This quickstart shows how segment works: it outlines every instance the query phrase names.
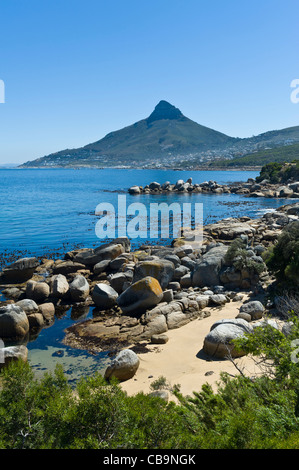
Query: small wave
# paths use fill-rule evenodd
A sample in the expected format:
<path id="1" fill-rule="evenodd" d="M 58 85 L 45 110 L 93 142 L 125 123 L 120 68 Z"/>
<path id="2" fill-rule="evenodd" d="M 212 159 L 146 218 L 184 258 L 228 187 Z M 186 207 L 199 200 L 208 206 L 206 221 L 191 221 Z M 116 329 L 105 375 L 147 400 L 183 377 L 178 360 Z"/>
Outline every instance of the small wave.
<path id="1" fill-rule="evenodd" d="M 264 214 L 268 213 L 272 213 L 276 211 L 276 209 L 274 208 L 266 208 L 264 209 L 259 209 L 255 212 L 258 214 L 264 215 Z"/>

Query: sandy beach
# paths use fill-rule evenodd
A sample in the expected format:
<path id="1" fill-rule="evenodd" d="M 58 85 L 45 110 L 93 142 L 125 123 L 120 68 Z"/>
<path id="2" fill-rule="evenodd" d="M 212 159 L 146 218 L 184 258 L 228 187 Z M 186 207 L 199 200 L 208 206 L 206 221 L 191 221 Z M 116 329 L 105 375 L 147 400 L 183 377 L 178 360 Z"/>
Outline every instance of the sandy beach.
<path id="1" fill-rule="evenodd" d="M 152 391 L 150 387 L 151 383 L 163 375 L 171 385 L 180 384 L 182 395 L 192 395 L 192 391 L 200 391 L 201 387 L 204 383 L 209 383 L 216 389 L 216 383 L 220 378 L 220 372 L 225 371 L 233 376 L 238 375 L 237 369 L 229 360 L 215 359 L 209 358 L 202 350 L 204 339 L 213 324 L 218 320 L 235 318 L 246 297 L 240 302 L 231 302 L 220 308 L 207 308 L 204 310 L 210 310 L 211 316 L 201 320 L 197 319 L 178 329 L 170 330 L 166 333 L 170 340 L 165 344 L 161 345 L 149 345 L 150 352 L 138 355 L 140 359 L 140 366 L 134 378 L 122 383 L 121 386 L 130 396 L 140 392 L 148 393 Z M 258 372 L 252 359 L 247 356 L 236 359 L 237 366 L 242 369 L 245 374 L 253 375 Z"/>

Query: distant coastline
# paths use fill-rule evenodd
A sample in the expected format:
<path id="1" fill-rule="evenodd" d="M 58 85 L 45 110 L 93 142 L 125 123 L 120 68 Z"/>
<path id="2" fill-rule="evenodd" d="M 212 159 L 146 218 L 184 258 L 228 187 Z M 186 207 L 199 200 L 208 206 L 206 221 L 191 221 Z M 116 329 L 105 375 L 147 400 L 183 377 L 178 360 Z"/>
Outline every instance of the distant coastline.
<path id="1" fill-rule="evenodd" d="M 206 166 L 198 167 L 174 167 L 176 168 L 162 167 L 157 168 L 155 167 L 149 167 L 145 168 L 141 167 L 127 167 L 113 166 L 97 167 L 92 165 L 90 166 L 55 166 L 47 167 L 43 166 L 39 167 L 25 167 L 21 166 L 15 167 L 0 167 L 0 169 L 9 169 L 32 170 L 36 169 L 40 170 L 59 169 L 63 169 L 70 170 L 68 169 L 76 170 L 89 169 L 102 170 L 106 169 L 125 170 L 144 170 L 167 171 L 260 171 L 263 166 L 255 166 L 233 167 L 210 167 Z"/>

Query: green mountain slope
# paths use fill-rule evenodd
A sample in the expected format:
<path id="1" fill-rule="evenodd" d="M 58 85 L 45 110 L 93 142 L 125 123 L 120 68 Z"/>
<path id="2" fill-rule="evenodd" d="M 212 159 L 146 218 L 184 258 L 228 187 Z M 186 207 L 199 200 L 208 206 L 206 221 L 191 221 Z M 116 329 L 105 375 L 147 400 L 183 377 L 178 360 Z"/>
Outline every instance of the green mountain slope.
<path id="1" fill-rule="evenodd" d="M 295 149 L 287 148 L 299 142 L 299 126 L 268 132 L 249 138 L 235 138 L 201 125 L 185 117 L 179 109 L 165 101 L 160 101 L 149 117 L 122 129 L 110 133 L 100 140 L 80 148 L 60 151 L 23 164 L 20 168 L 41 167 L 109 167 L 154 168 L 161 167 L 168 168 L 183 167 L 187 169 L 209 164 L 223 167 L 260 166 L 270 161 L 290 161 L 298 156 Z M 269 146 L 274 150 L 268 151 Z"/>
<path id="2" fill-rule="evenodd" d="M 280 163 L 287 162 L 291 162 L 295 160 L 299 160 L 299 143 L 295 143 L 297 144 L 280 146 L 272 149 L 263 150 L 250 154 L 235 158 L 231 160 L 220 160 L 211 164 L 211 166 L 218 167 L 225 167 L 229 168 L 249 166 L 262 166 L 274 162 Z"/>
<path id="3" fill-rule="evenodd" d="M 149 159 L 156 160 L 163 159 L 167 160 L 191 154 L 197 154 L 212 149 L 233 144 L 239 140 L 200 125 L 184 116 L 179 109 L 165 101 L 161 101 L 149 117 L 123 129 L 110 133 L 100 140 L 78 149 L 67 149 L 27 163 L 21 167 L 62 166 L 83 166 L 88 164 L 92 166 L 123 165 L 135 163 L 141 163 Z"/>

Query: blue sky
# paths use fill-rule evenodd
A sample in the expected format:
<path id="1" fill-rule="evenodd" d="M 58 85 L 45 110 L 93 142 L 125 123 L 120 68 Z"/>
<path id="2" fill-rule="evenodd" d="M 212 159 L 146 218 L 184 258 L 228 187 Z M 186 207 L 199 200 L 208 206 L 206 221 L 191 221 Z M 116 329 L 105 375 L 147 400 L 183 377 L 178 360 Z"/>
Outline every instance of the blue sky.
<path id="1" fill-rule="evenodd" d="M 188 117 L 199 123 L 235 137 L 248 137 L 270 130 L 299 125 L 299 106 L 290 101 L 290 82 L 299 77 L 299 31 L 298 26 L 299 0 L 61 0 L 0 0 L 0 77 L 5 83 L 5 103 L 0 105 L 0 163 L 21 162 L 34 159 L 62 149 L 79 147 L 100 139 L 110 132 L 122 128 L 148 116 L 160 100 L 166 100 L 179 108 Z"/>

